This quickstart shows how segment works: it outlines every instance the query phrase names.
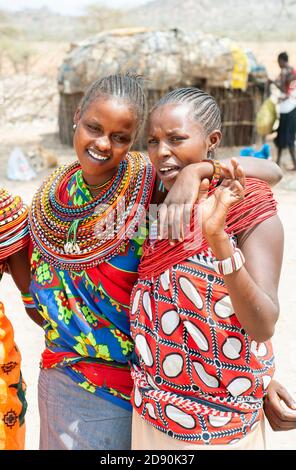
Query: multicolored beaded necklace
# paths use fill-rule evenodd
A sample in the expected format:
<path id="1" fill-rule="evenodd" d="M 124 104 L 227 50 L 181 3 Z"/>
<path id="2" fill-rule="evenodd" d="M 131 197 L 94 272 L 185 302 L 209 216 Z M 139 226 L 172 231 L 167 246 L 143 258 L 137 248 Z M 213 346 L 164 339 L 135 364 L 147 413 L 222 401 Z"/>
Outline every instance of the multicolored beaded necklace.
<path id="1" fill-rule="evenodd" d="M 0 260 L 5 260 L 12 254 L 26 246 L 29 242 L 29 233 L 27 217 L 28 215 L 28 209 L 19 196 L 14 197 L 7 192 L 6 190 L 1 188 L 0 191 Z"/>
<path id="2" fill-rule="evenodd" d="M 138 153 L 129 154 L 120 164 L 118 171 L 113 177 L 102 189 L 98 196 L 87 202 L 80 205 L 71 205 L 63 199 L 69 179 L 81 169 L 79 162 L 57 169 L 42 185 L 34 197 L 29 216 L 29 227 L 34 246 L 41 252 L 43 257 L 54 266 L 63 269 L 83 270 L 92 267 L 109 259 L 121 251 L 127 240 L 133 236 L 148 207 L 152 193 L 155 173 L 148 158 Z"/>

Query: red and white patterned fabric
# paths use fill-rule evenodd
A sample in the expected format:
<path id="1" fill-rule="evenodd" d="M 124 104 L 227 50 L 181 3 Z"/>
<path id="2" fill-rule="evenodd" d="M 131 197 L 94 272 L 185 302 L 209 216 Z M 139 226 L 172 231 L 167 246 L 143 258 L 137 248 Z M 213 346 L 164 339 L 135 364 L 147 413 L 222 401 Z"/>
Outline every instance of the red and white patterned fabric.
<path id="1" fill-rule="evenodd" d="M 213 264 L 214 258 L 212 253 L 209 249 L 167 269 L 160 275 L 150 279 L 140 279 L 135 286 L 132 295 L 131 322 L 131 333 L 134 340 L 139 362 L 132 367 L 134 386 L 132 401 L 135 410 L 148 422 L 157 429 L 177 439 L 202 444 L 231 444 L 246 436 L 259 422 L 262 416 L 263 398 L 274 371 L 274 359 L 270 342 L 256 344 L 242 328 L 235 314 L 222 277 L 216 274 Z"/>

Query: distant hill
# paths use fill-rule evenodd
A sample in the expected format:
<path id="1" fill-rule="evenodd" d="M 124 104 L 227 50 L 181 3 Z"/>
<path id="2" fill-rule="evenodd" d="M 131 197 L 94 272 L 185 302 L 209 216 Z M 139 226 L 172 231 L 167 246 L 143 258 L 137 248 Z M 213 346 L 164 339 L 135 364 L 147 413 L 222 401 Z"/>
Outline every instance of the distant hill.
<path id="1" fill-rule="evenodd" d="M 76 38 L 83 39 L 86 35 L 85 28 L 80 18 L 69 16 L 65 16 L 51 11 L 44 7 L 45 8 L 31 9 L 24 9 L 13 14 L 11 13 L 6 13 L 6 16 L 14 27 L 21 31 L 26 39 L 34 41 L 51 40 L 55 40 L 72 41 Z"/>
<path id="2" fill-rule="evenodd" d="M 296 1 L 290 0 L 170 0 L 152 0 L 146 4 L 129 10 L 123 9 L 106 18 L 106 10 L 99 6 L 94 6 L 88 16 L 80 17 L 66 16 L 51 12 L 47 8 L 31 9 L 24 9 L 16 14 L 5 12 L 5 16 L 11 26 L 23 32 L 24 37 L 28 40 L 39 41 L 77 41 L 93 35 L 99 32 L 101 23 L 116 28 L 119 20 L 125 26 L 143 26 L 160 29 L 167 28 L 177 28 L 197 30 L 218 35 L 228 36 L 242 40 L 266 40 L 271 39 L 296 40 Z M 1 32 L 1 10 L 0 12 L 0 34 Z"/>
<path id="3" fill-rule="evenodd" d="M 296 39 L 296 2 L 289 0 L 285 1 L 277 0 L 165 0 L 157 0 L 130 11 L 130 19 L 138 24 L 154 27 L 176 27 L 194 30 L 198 29 L 205 32 L 237 38 L 250 40 L 264 37 L 274 39 L 278 37 L 282 39 Z"/>

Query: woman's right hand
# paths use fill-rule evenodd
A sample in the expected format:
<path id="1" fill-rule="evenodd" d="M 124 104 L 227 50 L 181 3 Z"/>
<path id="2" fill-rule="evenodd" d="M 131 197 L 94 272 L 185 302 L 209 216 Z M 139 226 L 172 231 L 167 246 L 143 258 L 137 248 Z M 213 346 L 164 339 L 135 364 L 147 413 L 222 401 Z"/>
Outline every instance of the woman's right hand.
<path id="1" fill-rule="evenodd" d="M 205 183 L 201 186 L 202 180 L 210 180 L 213 175 L 213 166 L 211 162 L 203 161 L 196 164 L 191 164 L 182 169 L 175 182 L 166 197 L 163 203 L 159 206 L 158 213 L 158 240 L 168 238 L 172 245 L 177 241 L 183 241 L 185 237 L 186 232 L 190 226 L 191 215 L 195 205 L 201 198 L 205 199 Z M 230 180 L 238 180 L 244 183 L 244 172 L 236 158 L 232 158 L 229 165 L 220 161 L 221 169 L 221 180 L 228 185 Z"/>
<path id="2" fill-rule="evenodd" d="M 210 197 L 208 197 L 209 185 L 209 181 L 206 179 L 201 182 L 199 200 L 200 206 L 199 215 L 199 219 L 201 226 L 203 235 L 211 246 L 219 241 L 228 237 L 225 231 L 226 216 L 231 207 L 244 197 L 245 175 L 243 170 L 235 160 L 232 164 L 234 169 L 230 169 L 226 166 L 223 167 L 223 174 L 224 178 L 221 184 Z"/>

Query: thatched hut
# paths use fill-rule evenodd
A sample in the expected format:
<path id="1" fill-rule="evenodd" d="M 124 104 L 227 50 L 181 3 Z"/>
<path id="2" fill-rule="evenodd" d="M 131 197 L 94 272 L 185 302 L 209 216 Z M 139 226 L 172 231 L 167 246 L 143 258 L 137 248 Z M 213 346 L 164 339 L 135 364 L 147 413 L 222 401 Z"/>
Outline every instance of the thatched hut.
<path id="1" fill-rule="evenodd" d="M 262 101 L 262 91 L 266 73 L 258 68 L 253 57 L 252 72 L 250 68 L 250 61 L 239 53 L 240 49 L 233 47 L 229 39 L 218 38 L 200 33 L 175 30 L 155 31 L 143 29 L 105 31 L 72 47 L 60 68 L 58 81 L 60 95 L 59 118 L 59 133 L 62 142 L 71 145 L 73 134 L 73 115 L 77 105 L 86 89 L 94 80 L 109 74 L 132 70 L 147 78 L 146 88 L 149 108 L 164 94 L 171 89 L 182 86 L 199 86 L 215 96 L 221 108 L 224 134 L 223 146 L 248 145 L 255 141 L 255 114 Z M 137 143 L 138 147 L 145 147 L 143 132 Z M 245 74 L 246 80 L 241 79 Z"/>

